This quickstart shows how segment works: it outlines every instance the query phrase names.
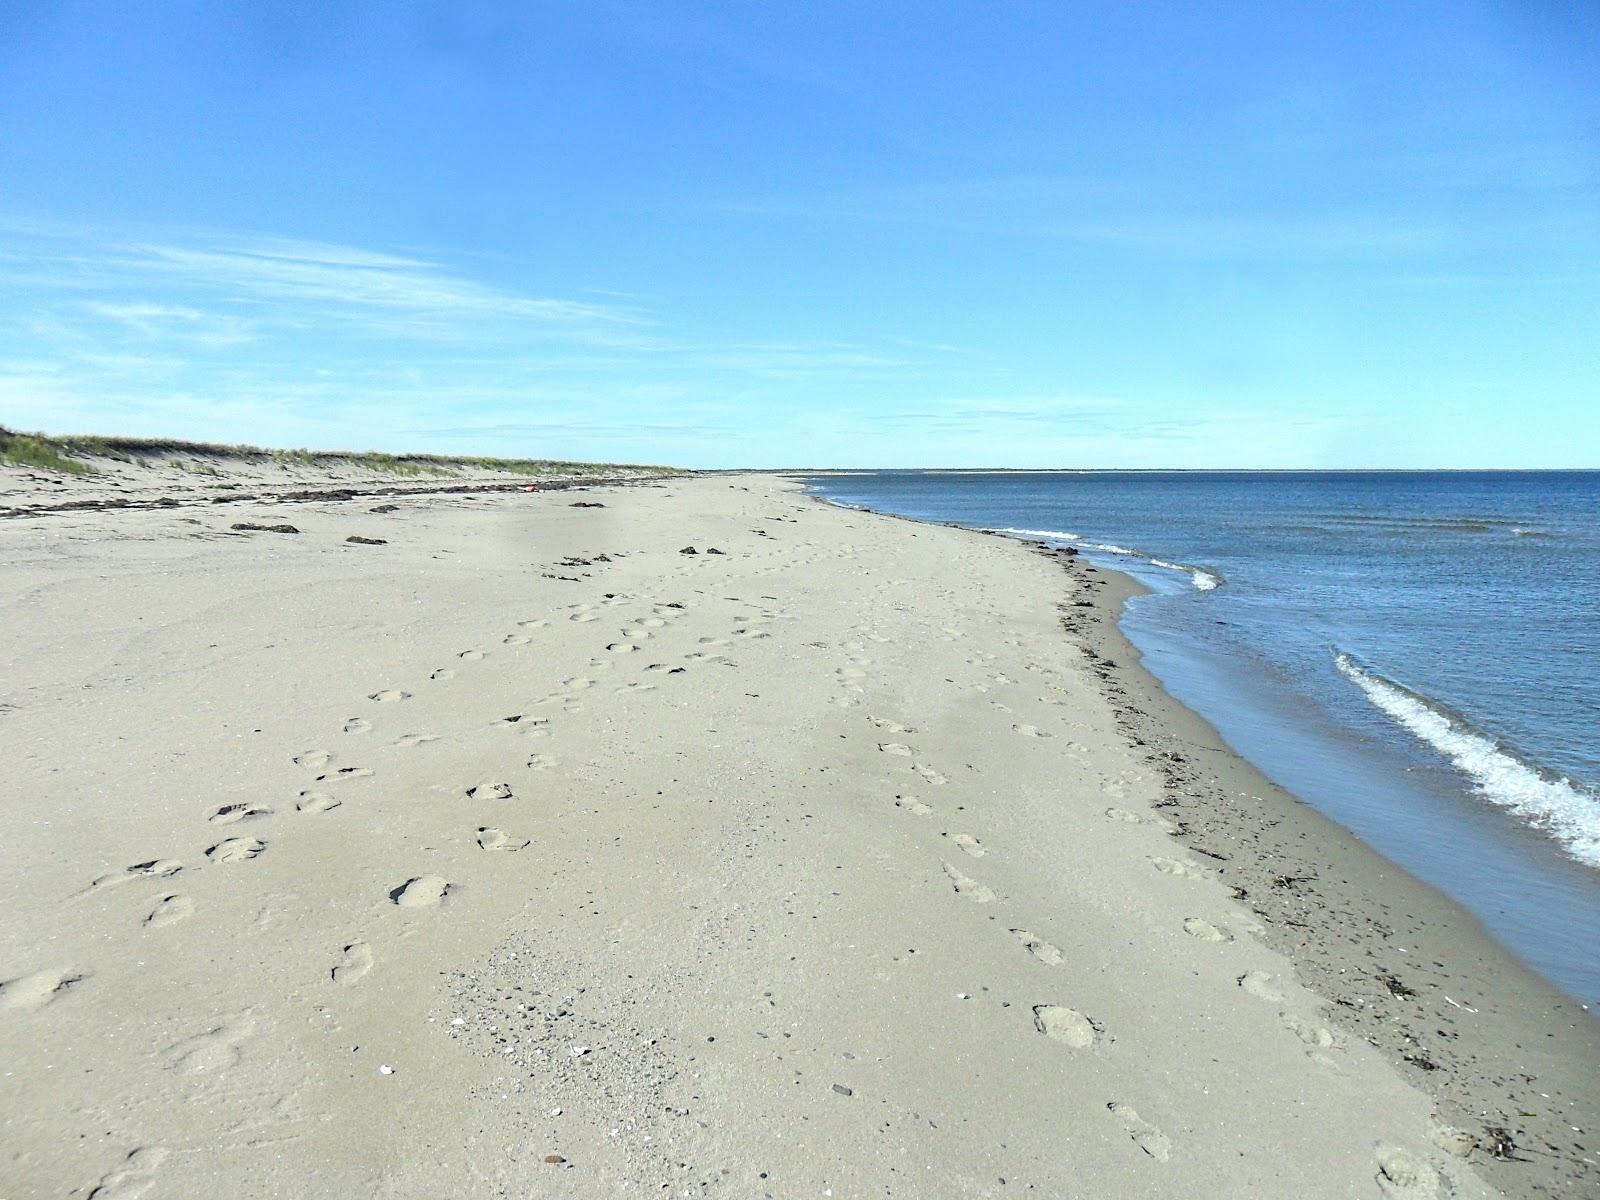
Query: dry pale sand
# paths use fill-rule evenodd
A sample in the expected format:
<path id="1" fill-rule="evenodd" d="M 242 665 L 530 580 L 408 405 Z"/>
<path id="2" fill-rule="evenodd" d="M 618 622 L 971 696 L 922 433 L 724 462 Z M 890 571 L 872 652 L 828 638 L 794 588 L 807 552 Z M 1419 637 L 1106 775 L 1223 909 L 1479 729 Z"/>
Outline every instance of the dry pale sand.
<path id="1" fill-rule="evenodd" d="M 1155 747 L 1158 736 L 1200 737 L 1114 668 L 1102 577 L 1000 539 L 827 508 L 780 480 L 752 475 L 534 495 L 414 496 L 381 515 L 370 500 L 66 513 L 1 522 L 0 748 L 7 766 L 0 871 L 0 1197 L 163 1197 L 1481 1197 L 1504 1191 L 1576 1196 L 1596 1178 L 1565 1145 L 1519 1176 L 1461 1113 L 1530 1068 L 1508 1038 L 1527 1041 L 1552 1129 L 1592 1102 L 1593 1036 L 1438 900 L 1283 804 L 1256 823 L 1207 825 L 1171 810 L 1245 779 L 1223 761 Z M 1373 887 L 1428 916 L 1417 937 L 1476 956 L 1463 1005 L 1523 1011 L 1510 1033 L 1479 1036 L 1463 1017 L 1439 1087 L 1367 1027 L 1403 1018 L 1339 998 L 1338 980 L 1374 961 Z M 1252 895 L 1241 862 L 1287 827 L 1301 856 L 1338 855 L 1326 905 Z M 297 534 L 232 532 L 239 521 L 294 524 Z"/>

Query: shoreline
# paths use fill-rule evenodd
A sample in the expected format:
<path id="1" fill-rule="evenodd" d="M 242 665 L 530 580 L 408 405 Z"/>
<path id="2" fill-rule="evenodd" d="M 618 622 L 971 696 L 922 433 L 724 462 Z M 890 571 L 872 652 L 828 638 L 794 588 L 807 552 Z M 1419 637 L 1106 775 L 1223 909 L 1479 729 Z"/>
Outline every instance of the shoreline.
<path id="1" fill-rule="evenodd" d="M 1208 722 L 1165 692 L 1117 625 L 1121 608 L 1139 587 L 1132 578 L 1118 571 L 1100 606 L 1063 617 L 1063 626 L 1083 636 L 1108 670 L 1102 685 L 1128 735 L 1147 744 L 1148 761 L 1166 777 L 1162 811 L 1177 822 L 1176 839 L 1215 862 L 1218 876 L 1264 923 L 1270 945 L 1291 957 L 1303 982 L 1331 1002 L 1331 1021 L 1379 1048 L 1412 1084 L 1436 1096 L 1448 1120 L 1476 1137 L 1480 1174 L 1509 1194 L 1581 1194 L 1600 1185 L 1600 1171 L 1587 1138 L 1573 1136 L 1598 1115 L 1594 1065 L 1600 1062 L 1600 1025 L 1586 1007 L 1541 977 L 1493 938 L 1476 917 L 1441 891 L 1409 874 L 1349 831 L 1277 785 L 1231 748 Z M 1232 852 L 1227 863 L 1215 858 L 1219 844 Z M 1072 563 L 1067 571 L 1111 571 Z"/>
<path id="2" fill-rule="evenodd" d="M 1119 626 L 1124 605 L 1147 589 L 1132 575 L 1027 537 L 837 504 L 807 487 L 812 500 L 853 512 L 1012 542 L 1054 562 L 1084 588 L 1089 604 L 1061 605 L 1061 627 L 1083 645 L 1120 728 L 1163 780 L 1163 798 L 1154 805 L 1172 824 L 1169 834 L 1199 856 L 1263 923 L 1267 942 L 1292 960 L 1302 982 L 1330 1002 L 1330 1021 L 1379 1049 L 1412 1084 L 1436 1097 L 1446 1118 L 1472 1141 L 1471 1156 L 1485 1178 L 1509 1195 L 1578 1195 L 1600 1186 L 1600 1164 L 1586 1137 L 1600 1112 L 1600 1022 L 1590 1008 L 1546 980 L 1497 941 L 1472 913 L 1276 783 L 1230 745 L 1208 721 L 1168 693 Z"/>
<path id="3" fill-rule="evenodd" d="M 1508 1130 L 1526 1163 L 1497 1161 L 1468 1084 L 1592 1108 L 1591 1045 L 1533 1007 L 1525 977 L 1507 969 L 1464 998 L 1453 956 L 1475 954 L 1492 970 L 1506 960 L 1456 913 L 1287 801 L 1220 807 L 1203 788 L 1248 789 L 1233 757 L 1135 676 L 1109 630 L 1121 577 L 980 534 L 829 507 L 772 475 L 661 479 L 585 494 L 414 495 L 394 504 L 304 501 L 292 535 L 273 531 L 269 500 L 242 511 L 123 509 L 0 522 L 7 613 L 0 714 L 15 794 L 0 851 L 0 1106 L 0 1194 L 10 1196 L 532 1196 L 949 1196 L 1467 1198 L 1566 1195 L 1593 1182 L 1571 1135 L 1554 1158 L 1540 1152 L 1548 1106 Z M 1415 954 L 1437 947 L 1454 998 L 1473 1007 L 1434 1072 L 1397 1066 L 1340 1015 L 1338 985 L 1387 976 L 1437 1008 L 1439 976 L 1391 960 L 1380 921 Z M 1262 898 L 1244 870 L 1304 874 L 1327 876 Z M 1379 1041 L 1405 1017 L 1394 995 L 1364 1014 Z M 1416 930 L 1382 908 L 1416 911 Z"/>

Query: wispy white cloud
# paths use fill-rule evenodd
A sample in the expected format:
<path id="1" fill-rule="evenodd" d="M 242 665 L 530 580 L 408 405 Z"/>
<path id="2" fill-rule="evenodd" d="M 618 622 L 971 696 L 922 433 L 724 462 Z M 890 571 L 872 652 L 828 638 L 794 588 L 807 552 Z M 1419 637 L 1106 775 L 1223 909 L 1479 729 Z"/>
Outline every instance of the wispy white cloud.
<path id="1" fill-rule="evenodd" d="M 380 336 L 404 336 L 475 341 L 515 326 L 531 337 L 557 336 L 570 341 L 602 345 L 644 341 L 648 315 L 620 304 L 533 295 L 472 279 L 425 258 L 295 239 L 216 235 L 146 241 L 54 230 L 43 232 L 11 228 L 0 246 L 0 279 L 42 293 L 65 290 L 96 294 L 88 309 L 152 336 L 170 336 L 184 322 L 194 335 L 204 323 L 219 345 L 232 344 L 248 333 L 245 323 L 299 327 L 336 322 L 350 330 Z"/>
<path id="2" fill-rule="evenodd" d="M 924 185 L 816 195 L 762 195 L 705 201 L 703 207 L 723 214 L 761 218 L 902 225 L 973 236 L 1031 239 L 1209 260 L 1337 260 L 1438 255 L 1464 243 L 1468 230 L 1430 214 L 1285 205 L 1165 203 L 1138 196 L 1101 194 L 1098 189 L 1067 183 L 1053 185 L 1036 181 L 979 181 L 938 186 Z"/>
<path id="3" fill-rule="evenodd" d="M 1329 262 L 1407 268 L 1478 258 L 1492 260 L 1514 246 L 1521 256 L 1553 253 L 1557 262 L 1575 244 L 1595 249 L 1600 216 L 1594 206 L 1592 177 L 1562 158 L 1515 185 L 1505 182 L 1506 162 L 1487 165 L 1449 159 L 1430 164 L 1407 160 L 1374 170 L 1370 197 L 1285 191 L 1285 180 L 1264 166 L 1220 176 L 1200 165 L 1155 179 L 1010 176 L 876 184 L 826 190 L 681 197 L 664 203 L 681 208 L 783 223 L 899 226 L 988 239 L 1015 239 L 1178 261 L 1276 263 L 1288 268 Z M 1506 211 L 1503 198 L 1512 186 L 1522 187 L 1527 203 L 1515 212 Z M 1398 177 L 1412 185 L 1403 189 L 1390 185 Z"/>
<path id="4" fill-rule="evenodd" d="M 208 313 L 186 305 L 163 304 L 146 301 L 119 302 L 85 301 L 83 306 L 87 311 L 151 340 L 175 340 L 209 348 L 236 346 L 253 340 L 256 335 L 249 321 L 237 315 Z"/>
<path id="5" fill-rule="evenodd" d="M 320 247 L 282 245 L 271 253 L 243 247 L 214 248 L 148 244 L 130 247 L 114 260 L 135 273 L 166 274 L 184 282 L 249 298 L 277 299 L 350 310 L 377 309 L 433 318 L 442 323 L 497 318 L 533 322 L 557 322 L 570 327 L 584 322 L 597 326 L 644 323 L 638 314 L 594 303 L 529 296 L 504 291 L 452 275 L 431 264 L 374 256 L 360 257 L 350 252 L 332 254 Z"/>
<path id="6" fill-rule="evenodd" d="M 679 457 L 789 419 L 805 430 L 799 414 L 819 399 L 825 409 L 860 389 L 903 388 L 918 377 L 961 375 L 948 350 L 891 338 L 881 345 L 783 338 L 707 338 L 659 319 L 634 296 L 579 289 L 576 299 L 546 296 L 482 279 L 434 254 L 377 250 L 292 239 L 210 234 L 138 238 L 67 229 L 9 228 L 0 223 L 0 342 L 0 421 L 32 427 L 303 444 L 580 454 L 585 446 L 646 455 L 654 442 L 680 447 Z M 512 277 L 516 264 L 490 263 L 496 278 Z"/>

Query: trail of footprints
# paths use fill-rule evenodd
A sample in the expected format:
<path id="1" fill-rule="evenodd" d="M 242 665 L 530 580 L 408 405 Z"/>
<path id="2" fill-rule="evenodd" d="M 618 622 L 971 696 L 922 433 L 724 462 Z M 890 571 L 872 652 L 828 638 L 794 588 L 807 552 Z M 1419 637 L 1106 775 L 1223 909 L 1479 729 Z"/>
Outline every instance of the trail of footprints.
<path id="1" fill-rule="evenodd" d="M 1032 1006 L 1033 1028 L 1040 1035 L 1075 1052 L 1095 1052 L 1114 1040 L 1097 1019 L 1068 1005 L 1049 1003 Z M 1170 1161 L 1174 1142 L 1126 1101 L 1108 1100 L 1105 1111 L 1123 1127 L 1133 1147 L 1159 1163 Z M 1323 1052 L 1338 1045 L 1336 1035 L 1326 1027 L 1280 1008 L 1279 1023 L 1306 1046 L 1313 1060 L 1337 1070 L 1337 1064 Z M 1001 900 L 994 890 L 947 860 L 941 863 L 942 874 L 956 896 L 975 905 L 992 905 Z M 1022 949 L 1044 968 L 1062 967 L 1066 957 L 1058 947 L 1029 929 L 1014 926 L 1009 931 Z M 889 740 L 877 742 L 878 751 L 931 782 L 944 782 L 945 776 L 918 760 L 916 748 L 907 741 Z M 1275 1006 L 1283 1006 L 1286 998 L 1274 979 L 1260 971 L 1247 971 L 1237 979 L 1238 986 L 1246 995 Z M 1181 932 L 1202 943 L 1223 944 L 1234 940 L 1227 929 L 1194 915 L 1182 921 Z M 1164 856 L 1152 856 L 1149 861 L 1158 872 L 1184 879 L 1205 879 L 1205 871 L 1193 862 Z M 1157 817 L 1143 817 L 1122 807 L 1106 808 L 1105 819 L 1124 824 L 1151 824 L 1170 834 L 1171 823 Z M 926 818 L 935 814 L 934 807 L 913 795 L 895 794 L 894 806 L 915 817 Z M 915 734 L 915 728 L 887 718 L 868 716 L 868 723 L 883 736 L 896 737 Z M 971 834 L 945 832 L 942 836 L 974 858 L 985 856 L 987 849 Z M 1126 785 L 1142 779 L 1138 772 L 1126 772 L 1123 780 L 1106 780 L 1105 792 L 1118 796 L 1126 795 Z M 1017 734 L 1039 740 L 1053 735 L 1031 724 L 1012 725 Z M 862 678 L 862 669 L 854 659 L 851 666 L 838 670 L 841 682 Z"/>
<path id="2" fill-rule="evenodd" d="M 595 623 L 612 610 L 633 608 L 601 657 L 590 664 L 597 675 L 610 668 L 609 656 L 643 650 L 651 639 L 688 613 L 680 602 L 647 603 L 612 594 L 599 603 L 575 605 L 565 612 L 568 621 Z M 217 805 L 206 814 L 207 825 L 229 828 L 230 835 L 212 841 L 202 852 L 207 864 L 236 871 L 270 851 L 269 839 L 232 830 L 268 826 L 278 813 L 269 804 L 247 801 Z M 314 786 L 297 791 L 293 813 L 314 816 L 331 814 L 349 799 L 341 786 L 375 776 L 370 766 L 339 764 L 332 752 L 316 747 L 291 756 L 294 765 L 309 773 Z M 182 1071 L 223 1070 L 236 1060 L 253 1027 L 237 1022 L 204 1032 L 172 1048 L 168 1064 Z M 55 1001 L 89 977 L 87 972 L 58 968 L 0 981 L 0 1009 L 35 1010 Z M 699 648 L 682 656 L 684 663 L 727 664 L 731 660 L 712 651 L 737 639 L 755 640 L 772 636 L 761 626 L 786 615 L 773 608 L 732 616 L 729 637 L 701 637 Z M 447 904 L 461 886 L 434 874 L 420 874 L 401 881 L 386 894 L 388 903 L 400 909 L 432 909 Z M 98 894 L 146 880 L 169 880 L 187 870 L 178 859 L 153 859 L 95 878 L 78 896 Z M 178 890 L 153 894 L 139 919 L 143 929 L 159 930 L 194 917 L 198 907 L 194 898 Z M 376 954 L 366 941 L 347 943 L 329 970 L 333 983 L 354 984 L 375 968 Z M 480 850 L 510 854 L 529 847 L 532 841 L 487 821 L 472 826 L 471 840 Z M 565 712 L 581 712 L 580 696 L 598 683 L 592 675 L 577 675 L 560 680 L 560 690 L 534 703 L 561 705 Z M 427 674 L 428 683 L 445 683 L 490 658 L 490 651 L 473 646 L 456 653 L 452 665 L 436 667 Z M 463 789 L 467 800 L 500 806 L 516 799 L 510 783 L 488 780 Z M 496 718 L 492 724 L 537 739 L 551 736 L 550 721 L 515 713 Z M 552 617 L 522 619 L 499 643 L 514 650 L 534 644 L 537 631 L 551 627 Z M 403 707 L 415 694 L 399 685 L 364 693 L 369 704 Z M 359 714 L 346 717 L 339 728 L 348 736 L 371 735 L 378 726 L 372 718 Z M 408 731 L 397 734 L 389 745 L 407 750 L 440 740 L 435 734 Z M 536 751 L 525 756 L 524 767 L 535 772 L 556 766 L 555 755 Z M 686 668 L 656 662 L 642 669 L 656 673 L 682 673 Z M 617 691 L 651 690 L 656 685 L 637 681 L 618 686 Z M 100 1195 L 112 1186 L 102 1180 Z"/>
<path id="3" fill-rule="evenodd" d="M 198 1074 L 225 1070 L 237 1063 L 256 1028 L 246 1014 L 177 1042 L 166 1050 L 166 1064 L 179 1073 Z M 679 666 L 653 661 L 637 669 L 659 676 L 682 673 L 694 665 L 733 665 L 723 650 L 737 639 L 751 641 L 772 637 L 764 625 L 787 615 L 764 609 L 757 615 L 735 615 L 729 637 L 701 637 Z M 1112 1038 L 1095 1018 L 1063 1003 L 1032 1006 L 1033 1030 L 1073 1052 L 1093 1052 Z M 603 675 L 619 656 L 635 656 L 687 611 L 682 604 L 667 602 L 626 620 L 590 667 Z M 0 1009 L 38 1009 L 62 997 L 88 978 L 88 973 L 59 968 L 0 982 Z M 102 1179 L 88 1195 L 102 1199 L 137 1195 L 149 1186 L 165 1152 L 142 1147 Z M 868 720 L 885 737 L 877 749 L 934 788 L 947 784 L 947 776 L 918 757 L 910 739 L 915 727 L 874 716 Z M 446 907 L 462 887 L 436 874 L 423 873 L 402 880 L 387 892 L 387 904 L 405 911 Z M 1160 1163 L 1169 1161 L 1173 1142 L 1125 1101 L 1113 1099 L 1105 1107 L 1139 1151 Z M 358 938 L 344 945 L 328 967 L 328 981 L 340 987 L 354 986 L 376 968 L 377 956 L 369 943 Z M 152 859 L 94 879 L 80 897 L 144 880 L 168 880 L 185 870 L 177 859 Z M 313 782 L 329 786 L 373 776 L 370 767 L 335 765 L 332 753 L 311 749 L 293 757 L 296 765 L 314 774 Z M 210 863 L 236 870 L 268 851 L 267 840 L 242 834 L 217 840 L 204 853 Z M 192 918 L 197 908 L 191 896 L 171 891 L 155 895 L 141 918 L 144 928 L 158 930 Z M 873 663 L 857 643 L 849 660 L 835 672 L 843 692 L 834 702 L 843 707 L 859 706 Z M 272 807 L 243 801 L 214 808 L 206 821 L 217 826 L 252 826 L 275 817 Z M 955 895 L 976 905 L 1000 902 L 994 890 L 946 860 L 941 869 Z M 563 678 L 558 690 L 532 703 L 574 713 L 582 710 L 581 696 L 598 682 L 591 675 Z M 1283 1010 L 1280 1022 L 1316 1056 L 1337 1044 L 1333 1032 Z M 1021 949 L 1044 968 L 1061 968 L 1066 958 L 1058 947 L 1024 927 L 1009 929 Z M 472 841 L 484 852 L 516 853 L 532 842 L 487 822 L 473 827 Z M 467 801 L 497 809 L 516 802 L 511 784 L 491 779 L 462 789 Z M 323 815 L 342 807 L 342 798 L 321 788 L 300 790 L 293 806 L 297 814 Z M 1280 1006 L 1285 999 L 1269 976 L 1249 971 L 1237 979 L 1242 992 L 1264 1002 Z M 492 724 L 536 739 L 550 736 L 550 720 L 519 713 L 496 718 Z M 577 604 L 565 611 L 567 621 L 589 625 L 630 600 L 610 595 L 602 602 Z M 458 669 L 485 662 L 489 652 L 473 647 L 456 654 L 456 666 L 438 666 L 426 676 L 430 684 L 455 679 Z M 551 626 L 551 617 L 523 620 L 499 642 L 514 651 L 534 643 L 536 631 Z M 1227 943 L 1232 935 L 1201 917 L 1185 919 L 1182 932 L 1204 943 Z M 1162 873 L 1190 879 L 1204 876 L 1199 866 L 1172 858 L 1154 857 L 1151 864 Z M 394 686 L 366 694 L 369 702 L 383 706 L 404 705 L 414 694 Z M 968 857 L 981 859 L 988 850 L 968 832 L 942 834 Z M 934 807 L 913 795 L 895 795 L 895 806 L 919 819 L 935 815 Z M 357 714 L 342 722 L 345 735 L 364 735 L 374 731 L 374 721 Z M 433 735 L 409 732 L 398 735 L 392 745 L 412 749 L 437 740 Z M 1122 808 L 1107 808 L 1106 819 L 1138 824 L 1148 819 Z M 1013 724 L 1016 734 L 1036 740 L 1052 736 L 1036 725 Z M 525 764 L 534 771 L 554 766 L 554 757 L 534 752 Z M 995 656 L 977 651 L 972 661 L 987 668 Z M 634 681 L 615 688 L 619 692 L 656 686 Z M 1107 780 L 1107 793 L 1122 796 L 1124 787 Z M 952 642 L 963 635 L 953 629 L 944 631 Z M 1012 682 L 997 673 L 995 684 Z"/>

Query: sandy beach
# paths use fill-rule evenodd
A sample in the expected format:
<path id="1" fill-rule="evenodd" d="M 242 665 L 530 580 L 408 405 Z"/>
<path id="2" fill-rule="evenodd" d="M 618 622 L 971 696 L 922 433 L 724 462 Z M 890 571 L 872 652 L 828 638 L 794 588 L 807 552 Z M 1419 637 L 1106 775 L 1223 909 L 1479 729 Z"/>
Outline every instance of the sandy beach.
<path id="1" fill-rule="evenodd" d="M 0 749 L 7 763 L 0 893 L 0 1197 L 845 1197 L 1575 1197 L 1599 1194 L 1600 1024 L 1498 949 L 1465 913 L 1263 779 L 1141 672 L 1113 623 L 1129 580 L 1014 540 L 826 506 L 775 475 L 674 477 L 528 493 L 506 478 L 364 495 L 248 480 L 219 502 L 216 481 L 147 480 L 138 506 L 78 505 L 80 482 L 40 490 L 8 469 L 0 530 Z"/>

